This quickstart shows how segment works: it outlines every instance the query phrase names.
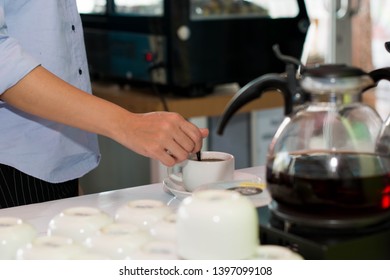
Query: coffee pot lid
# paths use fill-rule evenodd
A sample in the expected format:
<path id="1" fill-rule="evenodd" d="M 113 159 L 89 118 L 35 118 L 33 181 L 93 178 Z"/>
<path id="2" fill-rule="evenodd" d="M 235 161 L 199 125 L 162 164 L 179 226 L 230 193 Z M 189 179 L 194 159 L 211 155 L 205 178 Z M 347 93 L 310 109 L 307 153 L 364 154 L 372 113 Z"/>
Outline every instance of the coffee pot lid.
<path id="1" fill-rule="evenodd" d="M 324 78 L 348 78 L 364 76 L 368 74 L 361 69 L 356 67 L 350 66 L 343 64 L 318 64 L 311 67 L 306 67 L 302 68 L 301 73 L 303 77 Z"/>
<path id="2" fill-rule="evenodd" d="M 374 84 L 374 82 L 370 75 L 359 68 L 342 64 L 323 64 L 321 65 L 317 65 L 310 67 L 303 67 L 301 71 L 302 78 L 301 85 L 304 90 L 313 94 L 334 93 L 342 94 L 351 93 L 359 94 L 366 88 Z"/>

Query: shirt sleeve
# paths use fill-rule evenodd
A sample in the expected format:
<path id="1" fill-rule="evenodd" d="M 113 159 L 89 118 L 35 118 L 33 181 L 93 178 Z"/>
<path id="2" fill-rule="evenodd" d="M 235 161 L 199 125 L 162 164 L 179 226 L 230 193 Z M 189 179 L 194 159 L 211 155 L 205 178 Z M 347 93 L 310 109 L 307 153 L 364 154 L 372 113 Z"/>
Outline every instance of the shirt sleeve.
<path id="1" fill-rule="evenodd" d="M 14 85 L 32 70 L 40 64 L 39 62 L 35 60 L 32 56 L 25 52 L 21 46 L 16 39 L 9 36 L 7 30 L 7 25 L 6 25 L 3 1 L 0 1 L 0 95 L 4 93 L 6 90 Z"/>

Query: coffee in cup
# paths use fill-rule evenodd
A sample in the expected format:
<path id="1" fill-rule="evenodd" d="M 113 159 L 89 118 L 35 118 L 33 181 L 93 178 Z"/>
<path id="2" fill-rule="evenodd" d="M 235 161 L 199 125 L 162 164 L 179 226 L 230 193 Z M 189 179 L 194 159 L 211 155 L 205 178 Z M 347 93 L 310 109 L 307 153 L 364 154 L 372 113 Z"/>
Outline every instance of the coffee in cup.
<path id="1" fill-rule="evenodd" d="M 174 166 L 175 167 L 168 168 L 168 177 L 173 183 L 181 185 L 189 192 L 193 192 L 199 187 L 205 184 L 220 181 L 228 181 L 233 180 L 235 167 L 235 160 L 233 155 L 224 152 L 210 151 L 203 151 L 201 154 L 201 160 L 199 161 L 195 155 L 193 155 L 185 161 Z"/>

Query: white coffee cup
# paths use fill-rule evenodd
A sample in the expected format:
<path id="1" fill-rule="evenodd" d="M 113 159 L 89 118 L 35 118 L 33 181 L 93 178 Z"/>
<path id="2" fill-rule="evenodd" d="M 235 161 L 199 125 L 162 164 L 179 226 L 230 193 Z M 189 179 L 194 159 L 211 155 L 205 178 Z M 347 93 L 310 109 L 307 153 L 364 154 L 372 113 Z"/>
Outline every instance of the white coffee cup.
<path id="1" fill-rule="evenodd" d="M 232 260 L 247 259 L 255 255 L 259 244 L 259 238 L 258 217 L 256 209 L 253 203 L 246 197 L 234 191 L 224 190 L 199 190 L 184 199 L 179 206 L 177 213 L 177 244 L 178 254 L 181 258 L 195 260 L 219 259 Z"/>
<path id="2" fill-rule="evenodd" d="M 131 223 L 136 225 L 140 227 L 145 230 L 149 230 L 151 226 L 173 212 L 172 208 L 168 207 L 165 203 L 159 200 L 149 199 L 138 199 L 136 200 L 132 200 L 121 206 L 116 210 L 115 215 L 115 221 L 119 223 Z"/>
<path id="3" fill-rule="evenodd" d="M 178 258 L 176 247 L 176 243 L 171 241 L 152 240 L 140 248 L 137 252 L 132 255 L 132 259 L 137 260 L 177 260 Z"/>
<path id="4" fill-rule="evenodd" d="M 115 222 L 101 228 L 97 234 L 86 239 L 84 243 L 91 253 L 107 255 L 111 259 L 119 260 L 120 259 L 128 259 L 144 244 L 150 240 L 150 235 L 137 225 L 128 223 L 117 223 Z"/>
<path id="5" fill-rule="evenodd" d="M 229 181 L 233 179 L 235 167 L 235 160 L 233 155 L 224 152 L 210 151 L 203 151 L 201 154 L 201 162 L 197 159 L 196 155 L 192 155 L 190 158 L 179 164 L 168 169 L 168 176 L 171 181 L 176 184 L 182 185 L 188 192 L 192 192 L 202 185 L 209 183 L 220 181 Z"/>
<path id="6" fill-rule="evenodd" d="M 156 240 L 169 241 L 175 242 L 177 237 L 176 222 L 176 214 L 175 212 L 166 216 L 162 219 L 151 226 L 149 230 L 149 234 Z"/>
<path id="7" fill-rule="evenodd" d="M 75 258 L 76 256 L 84 253 L 85 249 L 80 245 L 75 243 L 72 239 L 68 237 L 51 235 L 52 236 L 39 236 L 34 239 L 24 247 L 19 249 L 17 252 L 16 259 L 19 260 L 67 260 Z"/>
<path id="8" fill-rule="evenodd" d="M 10 260 L 16 258 L 16 253 L 19 248 L 23 247 L 37 236 L 38 232 L 33 226 L 25 222 L 21 219 L 17 217 L 10 217 L 6 216 L 4 217 L 0 217 L 0 259 L 5 260 Z"/>
<path id="9" fill-rule="evenodd" d="M 80 244 L 84 242 L 86 238 L 95 234 L 102 227 L 113 222 L 114 221 L 112 217 L 98 208 L 92 207 L 82 206 L 77 207 L 72 207 L 65 209 L 51 219 L 48 226 L 48 235 L 56 235 L 68 237 L 72 238 L 76 242 Z"/>

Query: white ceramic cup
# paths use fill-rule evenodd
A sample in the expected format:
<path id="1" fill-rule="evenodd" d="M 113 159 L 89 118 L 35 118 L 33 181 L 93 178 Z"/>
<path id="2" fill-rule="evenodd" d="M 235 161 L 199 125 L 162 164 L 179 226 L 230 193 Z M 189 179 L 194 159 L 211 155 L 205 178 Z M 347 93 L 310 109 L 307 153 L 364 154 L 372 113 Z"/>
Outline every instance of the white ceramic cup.
<path id="1" fill-rule="evenodd" d="M 233 155 L 224 152 L 210 151 L 203 151 L 201 154 L 201 161 L 197 161 L 196 155 L 191 155 L 191 157 L 183 162 L 172 167 L 168 168 L 168 177 L 173 183 L 182 185 L 188 192 L 193 192 L 200 186 L 209 183 L 220 181 L 228 181 L 233 180 L 235 168 L 235 160 Z"/>
<path id="2" fill-rule="evenodd" d="M 51 219 L 48 226 L 48 235 L 55 235 L 69 237 L 80 244 L 82 244 L 89 236 L 93 235 L 102 227 L 113 222 L 113 218 L 106 213 L 99 209 L 94 207 L 79 206 L 81 207 L 72 207 L 65 209 Z"/>
<path id="3" fill-rule="evenodd" d="M 140 199 L 138 200 L 132 200 L 121 206 L 116 210 L 115 217 L 115 221 L 119 223 L 131 223 L 136 225 L 140 227 L 145 230 L 149 230 L 151 226 L 174 211 L 163 202 L 158 200 L 150 199 Z"/>
<path id="4" fill-rule="evenodd" d="M 178 254 L 181 258 L 195 260 L 220 259 L 246 259 L 255 255 L 259 244 L 259 237 L 258 218 L 256 209 L 250 200 L 237 192 L 225 190 L 199 190 L 183 200 L 179 206 L 177 214 L 177 246 Z"/>
<path id="5" fill-rule="evenodd" d="M 169 241 L 176 242 L 177 237 L 176 222 L 176 213 L 172 213 L 167 216 L 166 216 L 162 219 L 151 226 L 149 230 L 149 233 L 154 239 L 164 241 Z"/>
<path id="6" fill-rule="evenodd" d="M 176 249 L 176 243 L 169 241 L 154 240 L 147 243 L 143 246 L 136 252 L 133 254 L 132 259 L 137 260 L 179 260 Z"/>
<path id="7" fill-rule="evenodd" d="M 65 260 L 74 259 L 78 255 L 83 254 L 86 250 L 80 245 L 75 243 L 71 238 L 62 236 L 53 236 L 39 236 L 34 239 L 24 247 L 18 250 L 16 258 L 19 260 Z"/>
<path id="8" fill-rule="evenodd" d="M 37 230 L 31 225 L 25 222 L 21 219 L 16 217 L 0 217 L 0 259 L 5 260 L 12 260 L 16 258 L 16 253 L 19 248 L 23 247 L 37 236 Z"/>
<path id="9" fill-rule="evenodd" d="M 150 240 L 149 234 L 136 225 L 127 223 L 112 223 L 100 229 L 99 233 L 86 239 L 84 245 L 88 248 L 89 252 L 96 254 L 102 254 L 107 256 L 111 259 L 119 260 L 128 259 L 143 245 Z"/>

